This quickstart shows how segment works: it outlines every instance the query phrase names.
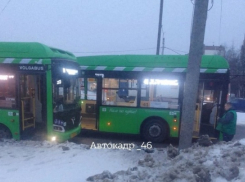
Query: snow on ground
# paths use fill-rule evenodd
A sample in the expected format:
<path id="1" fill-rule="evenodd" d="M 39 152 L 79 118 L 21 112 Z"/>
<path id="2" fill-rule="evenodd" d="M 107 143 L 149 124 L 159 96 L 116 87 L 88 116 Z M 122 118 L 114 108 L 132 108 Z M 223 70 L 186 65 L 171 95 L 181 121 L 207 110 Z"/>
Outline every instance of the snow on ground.
<path id="1" fill-rule="evenodd" d="M 23 141 L 5 140 L 0 143 L 0 182 L 11 182 L 20 181 L 27 182 L 32 181 L 39 182 L 60 181 L 58 182 L 74 181 L 72 182 L 80 181 L 78 182 L 86 181 L 87 177 L 105 170 L 110 170 L 111 172 L 115 172 L 119 170 L 126 169 L 130 166 L 137 164 L 138 160 L 143 157 L 144 152 L 137 152 L 137 156 L 132 155 L 132 151 L 125 150 L 93 149 L 89 149 L 91 146 L 79 145 L 72 143 L 65 143 L 57 144 L 45 141 L 46 142 L 36 141 Z"/>
<path id="2" fill-rule="evenodd" d="M 245 139 L 238 141 L 224 143 L 220 143 L 207 147 L 203 147 L 196 145 L 188 149 L 181 151 L 179 155 L 168 155 L 176 153 L 176 149 L 172 147 L 149 150 L 138 150 L 135 148 L 131 150 L 115 149 L 100 149 L 90 148 L 91 146 L 82 145 L 66 142 L 68 143 L 57 144 L 44 141 L 23 141 L 5 140 L 0 142 L 0 182 L 9 182 L 22 181 L 27 182 L 31 181 L 40 182 L 64 182 L 68 181 L 79 182 L 86 182 L 87 178 L 91 181 L 116 182 L 121 182 L 125 181 L 134 182 L 138 181 L 151 182 L 171 182 L 169 181 L 184 182 L 207 181 L 222 182 L 226 181 L 241 182 L 245 181 Z"/>
<path id="3" fill-rule="evenodd" d="M 31 141 L 25 140 L 21 141 L 7 140 L 0 140 L 0 182 L 13 182 L 17 181 L 30 182 L 34 181 L 37 182 L 65 182 L 69 181 L 76 182 L 96 181 L 107 182 L 135 182 L 139 181 L 148 182 L 203 182 L 201 181 L 224 182 L 228 181 L 237 182 L 245 182 L 245 138 L 238 141 L 227 142 L 219 142 L 208 147 L 204 147 L 194 144 L 191 148 L 183 150 L 177 156 L 177 149 L 173 147 L 162 148 L 147 150 L 136 150 L 139 149 L 136 145 L 130 150 L 126 149 L 113 149 L 109 146 L 99 149 L 97 145 L 91 146 L 80 144 L 76 144 L 69 142 L 57 144 L 45 141 Z M 238 113 L 238 124 L 244 124 L 245 119 L 244 114 Z"/>

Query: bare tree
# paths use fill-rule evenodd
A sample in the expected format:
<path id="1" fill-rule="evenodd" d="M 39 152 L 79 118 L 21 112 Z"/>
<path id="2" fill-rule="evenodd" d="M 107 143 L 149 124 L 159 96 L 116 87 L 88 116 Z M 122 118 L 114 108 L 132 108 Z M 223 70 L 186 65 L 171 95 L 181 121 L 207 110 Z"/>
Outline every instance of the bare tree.
<path id="1" fill-rule="evenodd" d="M 245 84 L 244 75 L 244 65 L 245 63 L 241 60 L 243 59 L 242 52 L 243 47 L 242 45 L 241 54 L 233 46 L 229 48 L 226 48 L 224 57 L 228 60 L 230 69 L 230 79 L 231 89 L 231 93 L 235 94 L 236 97 L 244 97 L 244 82 Z"/>
<path id="2" fill-rule="evenodd" d="M 242 76 L 241 81 L 242 88 L 241 93 L 242 93 L 242 97 L 245 98 L 245 36 L 244 38 L 243 45 L 241 47 L 240 60 L 241 68 L 242 68 L 241 72 Z"/>

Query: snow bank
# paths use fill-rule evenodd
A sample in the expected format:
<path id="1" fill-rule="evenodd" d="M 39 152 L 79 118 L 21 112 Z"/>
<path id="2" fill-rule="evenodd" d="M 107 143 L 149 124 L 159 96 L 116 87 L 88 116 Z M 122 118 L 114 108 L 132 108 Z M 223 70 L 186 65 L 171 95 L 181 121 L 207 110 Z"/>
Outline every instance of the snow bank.
<path id="1" fill-rule="evenodd" d="M 155 149 L 153 154 L 146 154 L 144 158 L 140 159 L 136 165 L 126 170 L 122 170 L 115 173 L 110 173 L 109 171 L 105 171 L 99 174 L 91 176 L 86 180 L 90 181 L 103 182 L 122 182 L 124 181 L 135 182 L 139 181 L 150 182 L 198 182 L 206 181 L 204 182 L 224 182 L 229 181 L 238 182 L 245 181 L 245 174 L 244 170 L 245 164 L 245 138 L 239 142 L 230 142 L 228 143 L 224 142 L 208 147 L 203 147 L 195 145 L 191 148 L 181 151 L 179 155 L 174 158 L 170 158 L 167 154 L 169 153 L 168 150 L 172 150 L 170 146 L 168 149 Z"/>

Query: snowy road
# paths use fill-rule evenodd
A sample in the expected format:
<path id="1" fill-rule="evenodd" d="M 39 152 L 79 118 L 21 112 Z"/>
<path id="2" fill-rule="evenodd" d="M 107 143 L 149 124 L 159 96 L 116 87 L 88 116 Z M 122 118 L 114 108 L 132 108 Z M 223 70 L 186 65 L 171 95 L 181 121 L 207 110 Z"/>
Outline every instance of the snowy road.
<path id="1" fill-rule="evenodd" d="M 239 140 L 243 138 L 245 138 L 245 125 L 237 125 L 236 130 L 236 135 L 235 135 L 233 140 Z"/>
<path id="2" fill-rule="evenodd" d="M 133 143 L 137 145 L 141 145 L 142 141 L 139 136 L 131 135 L 110 134 L 106 133 L 102 133 L 94 131 L 82 130 L 82 133 L 78 136 L 71 140 L 71 141 L 76 143 L 78 144 L 82 144 L 91 145 L 93 142 L 98 143 L 106 143 L 110 142 L 115 143 Z M 244 138 L 245 138 L 245 113 L 239 113 L 241 112 L 237 113 L 237 130 L 236 135 L 235 135 L 233 140 L 238 140 Z M 169 146 L 169 144 L 171 144 L 175 146 L 178 146 L 178 140 L 176 139 L 172 139 L 164 143 L 159 143 L 153 144 L 153 147 L 157 148 L 161 148 Z"/>

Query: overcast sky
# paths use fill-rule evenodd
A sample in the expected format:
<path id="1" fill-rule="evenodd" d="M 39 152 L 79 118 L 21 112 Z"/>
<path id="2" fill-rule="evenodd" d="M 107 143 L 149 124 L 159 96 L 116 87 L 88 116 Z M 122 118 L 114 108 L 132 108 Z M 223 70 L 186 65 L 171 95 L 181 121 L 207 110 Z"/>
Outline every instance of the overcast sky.
<path id="1" fill-rule="evenodd" d="M 50 46 L 60 48 L 72 52 L 76 55 L 123 54 L 156 54 L 157 37 L 160 5 L 160 0 L 0 0 L 0 41 L 11 41 L 40 42 Z M 205 37 L 205 45 L 225 45 L 229 47 L 233 45 L 239 49 L 244 39 L 245 31 L 245 0 L 214 0 L 213 7 L 209 10 L 208 14 Z M 190 0 L 164 0 L 162 28 L 165 36 L 165 47 L 164 54 L 186 54 L 189 50 L 191 25 L 192 23 L 193 5 Z M 208 6 L 211 7 L 211 0 Z"/>

